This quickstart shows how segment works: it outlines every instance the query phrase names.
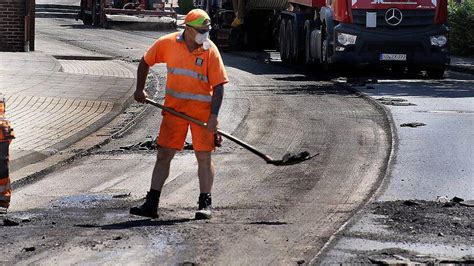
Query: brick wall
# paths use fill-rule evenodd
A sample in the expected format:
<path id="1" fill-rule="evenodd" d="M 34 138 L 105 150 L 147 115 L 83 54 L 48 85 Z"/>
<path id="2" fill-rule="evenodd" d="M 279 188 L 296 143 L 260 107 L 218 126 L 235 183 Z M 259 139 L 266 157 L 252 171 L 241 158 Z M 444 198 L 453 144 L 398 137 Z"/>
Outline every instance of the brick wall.
<path id="1" fill-rule="evenodd" d="M 34 34 L 34 1 L 26 0 L 0 0 L 0 51 L 5 51 L 14 52 L 25 51 L 25 16 L 28 9 L 31 12 L 30 27 L 28 31 L 30 35 L 30 40 L 34 41 L 34 35 L 31 36 L 32 31 Z M 30 42 L 29 50 L 34 50 L 34 42 Z"/>

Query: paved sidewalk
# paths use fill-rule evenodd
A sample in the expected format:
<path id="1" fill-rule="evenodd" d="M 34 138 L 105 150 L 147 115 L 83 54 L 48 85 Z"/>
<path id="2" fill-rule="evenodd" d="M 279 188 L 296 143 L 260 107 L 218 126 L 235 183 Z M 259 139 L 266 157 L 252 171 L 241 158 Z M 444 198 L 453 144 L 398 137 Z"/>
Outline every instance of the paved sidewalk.
<path id="1" fill-rule="evenodd" d="M 129 104 L 134 88 L 134 67 L 115 60 L 97 60 L 101 59 L 109 59 L 67 44 L 44 40 L 39 40 L 37 52 L 23 53 L 0 53 L 0 92 L 6 97 L 6 116 L 12 121 L 16 136 L 10 148 L 11 156 L 11 168 L 13 172 L 20 168 L 45 158 L 63 149 L 100 128 L 118 114 Z M 53 58 L 53 53 L 61 59 Z M 91 58 L 95 60 L 77 60 Z"/>

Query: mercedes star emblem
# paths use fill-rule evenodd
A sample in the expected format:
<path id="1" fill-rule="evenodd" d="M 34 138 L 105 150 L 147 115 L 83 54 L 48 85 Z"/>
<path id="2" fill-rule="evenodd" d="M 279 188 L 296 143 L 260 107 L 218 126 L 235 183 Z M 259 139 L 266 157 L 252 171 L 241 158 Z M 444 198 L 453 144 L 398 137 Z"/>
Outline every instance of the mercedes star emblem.
<path id="1" fill-rule="evenodd" d="M 400 24 L 403 18 L 402 13 L 399 9 L 395 8 L 391 8 L 387 10 L 385 14 L 385 19 L 388 24 L 392 26 L 396 26 Z"/>

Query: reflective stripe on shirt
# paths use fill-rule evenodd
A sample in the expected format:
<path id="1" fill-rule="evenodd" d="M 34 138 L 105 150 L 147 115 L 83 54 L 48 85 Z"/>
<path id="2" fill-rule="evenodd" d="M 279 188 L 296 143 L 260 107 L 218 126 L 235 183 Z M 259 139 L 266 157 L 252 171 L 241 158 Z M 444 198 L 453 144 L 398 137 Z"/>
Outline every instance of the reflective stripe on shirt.
<path id="1" fill-rule="evenodd" d="M 211 102 L 212 100 L 212 96 L 184 92 L 178 92 L 168 88 L 166 88 L 166 93 L 175 98 L 189 100 L 193 100 L 205 102 Z"/>
<path id="2" fill-rule="evenodd" d="M 204 82 L 208 82 L 208 77 L 204 75 L 188 69 L 180 68 L 176 68 L 168 67 L 167 69 L 170 74 L 180 75 L 192 77 L 199 80 Z"/>

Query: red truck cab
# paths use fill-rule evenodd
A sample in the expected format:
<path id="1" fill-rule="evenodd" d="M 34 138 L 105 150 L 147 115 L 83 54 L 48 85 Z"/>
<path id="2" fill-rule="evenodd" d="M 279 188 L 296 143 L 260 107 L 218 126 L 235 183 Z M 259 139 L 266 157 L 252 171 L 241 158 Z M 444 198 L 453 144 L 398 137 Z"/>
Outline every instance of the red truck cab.
<path id="1" fill-rule="evenodd" d="M 423 69 L 427 71 L 430 76 L 438 78 L 442 77 L 446 66 L 449 62 L 448 47 L 447 0 L 334 0 L 328 2 L 325 8 L 333 9 L 333 17 L 335 21 L 334 33 L 330 42 L 331 52 L 328 56 L 328 63 L 363 63 L 397 65 L 419 70 Z"/>

